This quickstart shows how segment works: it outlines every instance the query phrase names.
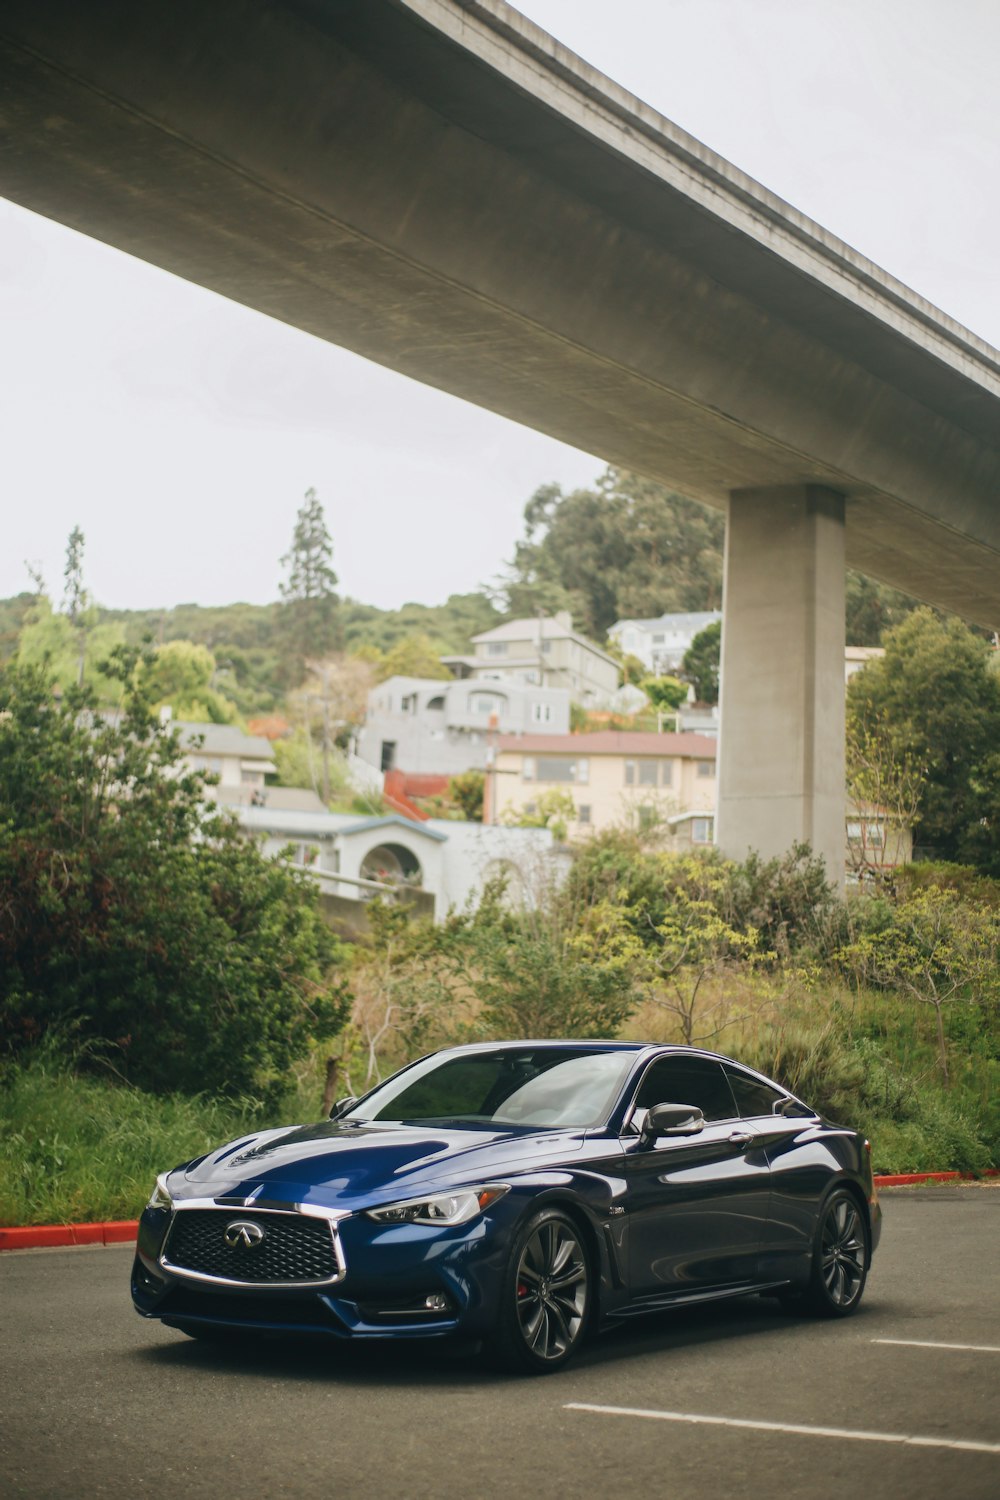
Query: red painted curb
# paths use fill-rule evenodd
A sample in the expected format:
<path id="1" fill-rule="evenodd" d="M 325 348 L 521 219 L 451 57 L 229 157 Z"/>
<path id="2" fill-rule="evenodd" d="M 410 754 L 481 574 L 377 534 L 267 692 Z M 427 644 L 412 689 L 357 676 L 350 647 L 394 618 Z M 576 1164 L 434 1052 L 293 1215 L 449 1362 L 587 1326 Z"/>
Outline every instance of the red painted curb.
<path id="1" fill-rule="evenodd" d="M 946 1182 L 958 1180 L 975 1180 L 977 1176 L 994 1177 L 1000 1176 L 1000 1169 L 987 1169 L 979 1174 L 954 1171 L 880 1175 L 875 1175 L 874 1180 L 876 1187 L 887 1187 L 913 1185 L 924 1183 Z"/>
<path id="2" fill-rule="evenodd" d="M 107 1222 L 38 1226 L 0 1227 L 0 1251 L 31 1248 L 124 1243 L 136 1240 L 138 1221 L 111 1221 Z"/>

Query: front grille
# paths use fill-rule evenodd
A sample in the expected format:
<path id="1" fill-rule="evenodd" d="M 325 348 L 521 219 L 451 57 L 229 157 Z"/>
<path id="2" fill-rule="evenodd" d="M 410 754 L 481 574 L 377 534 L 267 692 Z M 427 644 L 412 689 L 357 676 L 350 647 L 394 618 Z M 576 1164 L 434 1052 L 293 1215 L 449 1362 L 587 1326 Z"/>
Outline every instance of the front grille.
<path id="1" fill-rule="evenodd" d="M 235 1214 L 233 1210 L 192 1209 L 177 1211 L 163 1251 L 164 1264 L 179 1269 L 247 1284 L 331 1282 L 339 1273 L 330 1224 L 325 1220 L 293 1213 Z M 257 1246 L 227 1245 L 224 1235 L 227 1227 L 237 1218 L 242 1222 L 256 1224 L 264 1235 Z"/>

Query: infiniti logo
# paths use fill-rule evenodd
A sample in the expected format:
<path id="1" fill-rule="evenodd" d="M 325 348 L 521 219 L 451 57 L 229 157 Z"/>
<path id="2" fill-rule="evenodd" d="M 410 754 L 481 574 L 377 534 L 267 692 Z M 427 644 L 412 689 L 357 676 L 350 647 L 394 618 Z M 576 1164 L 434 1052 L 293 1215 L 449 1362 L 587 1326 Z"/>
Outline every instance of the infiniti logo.
<path id="1" fill-rule="evenodd" d="M 255 1222 L 247 1220 L 237 1219 L 228 1223 L 223 1232 L 223 1237 L 226 1245 L 232 1249 L 242 1248 L 249 1249 L 257 1248 L 263 1240 L 265 1233 L 264 1227 Z"/>

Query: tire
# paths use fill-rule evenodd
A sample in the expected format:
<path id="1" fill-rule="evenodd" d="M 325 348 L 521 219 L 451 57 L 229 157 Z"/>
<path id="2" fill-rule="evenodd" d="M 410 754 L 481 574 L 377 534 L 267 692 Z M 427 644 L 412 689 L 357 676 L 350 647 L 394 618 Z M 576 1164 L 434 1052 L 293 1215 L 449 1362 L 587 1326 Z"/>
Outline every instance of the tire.
<path id="1" fill-rule="evenodd" d="M 817 1229 L 810 1280 L 801 1299 L 801 1305 L 805 1311 L 824 1317 L 846 1317 L 856 1312 L 861 1302 L 865 1287 L 870 1256 L 868 1228 L 864 1213 L 853 1194 L 843 1189 L 834 1191 L 824 1204 Z"/>
<path id="2" fill-rule="evenodd" d="M 593 1297 L 592 1272 L 581 1230 L 567 1214 L 557 1209 L 546 1209 L 530 1218 L 516 1237 L 504 1275 L 496 1327 L 487 1347 L 495 1363 L 508 1370 L 550 1373 L 562 1368 L 577 1352 L 585 1336 Z"/>

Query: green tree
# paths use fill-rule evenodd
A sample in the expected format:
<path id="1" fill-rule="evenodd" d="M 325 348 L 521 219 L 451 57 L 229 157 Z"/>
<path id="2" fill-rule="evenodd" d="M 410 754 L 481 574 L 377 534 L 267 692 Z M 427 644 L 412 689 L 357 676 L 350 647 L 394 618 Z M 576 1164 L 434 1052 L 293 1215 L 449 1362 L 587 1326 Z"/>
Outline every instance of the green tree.
<path id="1" fill-rule="evenodd" d="M 591 490 L 576 490 L 567 495 L 553 483 L 538 490 L 525 508 L 525 535 L 499 588 L 509 614 L 523 616 L 568 609 L 584 633 L 600 640 L 619 618 L 656 616 L 664 612 L 717 608 L 721 599 L 723 515 L 629 471 L 609 468 Z"/>
<path id="2" fill-rule="evenodd" d="M 216 671 L 216 660 L 207 647 L 190 641 L 176 640 L 159 647 L 141 670 L 145 693 L 154 707 L 169 706 L 175 718 L 202 723 L 233 723 L 237 716 L 236 705 L 212 687 Z"/>
<path id="3" fill-rule="evenodd" d="M 877 646 L 881 644 L 884 633 L 899 623 L 911 612 L 919 606 L 919 601 L 853 570 L 848 570 L 846 577 L 846 644 L 850 646 Z"/>
<path id="4" fill-rule="evenodd" d="M 302 671 L 307 658 L 321 656 L 338 649 L 342 643 L 342 625 L 338 596 L 336 592 L 337 576 L 331 565 L 333 550 L 322 507 L 315 490 L 310 487 L 298 512 L 290 551 L 280 560 L 287 574 L 279 588 L 285 607 L 285 635 L 298 670 Z"/>
<path id="5" fill-rule="evenodd" d="M 342 952 L 320 915 L 317 890 L 306 875 L 264 856 L 231 818 L 205 805 L 203 776 L 184 773 L 179 738 L 159 723 L 137 683 L 137 653 L 120 651 L 111 666 L 120 690 L 118 715 L 100 714 L 93 690 L 73 684 L 56 700 L 41 670 L 10 665 L 0 673 L 0 1013 L 0 1044 L 15 1051 L 52 1031 L 71 1029 L 113 1058 L 127 1079 L 145 1088 L 232 1094 L 281 1086 L 286 1068 L 316 1039 L 336 1032 L 346 1015 L 346 996 L 336 971 Z"/>
<path id="6" fill-rule="evenodd" d="M 440 660 L 441 651 L 426 634 L 417 633 L 400 640 L 389 650 L 376 670 L 378 680 L 383 681 L 393 676 L 421 677 L 445 680 L 451 678 L 451 672 Z"/>
<path id="7" fill-rule="evenodd" d="M 687 700 L 688 686 L 675 677 L 667 675 L 653 678 L 646 678 L 639 684 L 656 710 L 666 713 L 675 712 Z"/>
<path id="8" fill-rule="evenodd" d="M 482 771 L 470 770 L 451 777 L 448 784 L 448 794 L 451 800 L 456 803 L 467 821 L 482 821 L 484 801 L 485 775 Z"/>
<path id="9" fill-rule="evenodd" d="M 576 820 L 576 807 L 571 793 L 557 788 L 552 788 L 539 795 L 532 812 L 525 807 L 506 809 L 499 820 L 508 826 L 527 828 L 549 828 L 558 842 L 566 842 L 569 823 Z"/>
<path id="10" fill-rule="evenodd" d="M 622 923 L 602 912 L 601 922 L 590 922 L 556 891 L 548 890 L 534 904 L 510 911 L 502 881 L 487 885 L 477 912 L 451 918 L 442 935 L 438 970 L 473 993 L 478 1003 L 478 1028 L 496 1037 L 613 1037 L 642 996 L 634 971 L 634 941 Z"/>
<path id="11" fill-rule="evenodd" d="M 701 702 L 711 704 L 718 703 L 721 647 L 721 622 L 716 620 L 695 636 L 683 659 L 683 670 L 688 680 L 693 684 L 697 698 Z"/>
<path id="12" fill-rule="evenodd" d="M 87 628 L 89 608 L 89 598 L 83 583 L 83 570 L 84 535 L 78 526 L 74 526 L 68 539 L 66 563 L 64 572 L 65 588 L 64 608 L 76 638 L 78 659 L 77 680 L 81 685 L 84 678 Z"/>
<path id="13" fill-rule="evenodd" d="M 122 643 L 122 630 L 115 624 L 97 624 L 88 627 L 86 648 L 81 659 L 80 637 L 67 614 L 55 612 L 47 596 L 40 594 L 29 611 L 19 636 L 16 660 L 20 665 L 40 667 L 51 686 L 64 690 L 79 684 L 82 663 L 83 680 L 103 702 L 112 701 L 116 691 L 100 667 Z"/>
<path id="14" fill-rule="evenodd" d="M 994 657 L 989 645 L 954 617 L 943 619 L 924 606 L 911 613 L 885 636 L 885 654 L 854 675 L 848 687 L 848 717 L 852 736 L 885 741 L 887 753 L 921 770 L 923 777 L 914 840 L 932 851 L 935 857 L 975 865 L 988 874 L 1000 875 L 1000 675 L 990 667 Z"/>

